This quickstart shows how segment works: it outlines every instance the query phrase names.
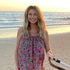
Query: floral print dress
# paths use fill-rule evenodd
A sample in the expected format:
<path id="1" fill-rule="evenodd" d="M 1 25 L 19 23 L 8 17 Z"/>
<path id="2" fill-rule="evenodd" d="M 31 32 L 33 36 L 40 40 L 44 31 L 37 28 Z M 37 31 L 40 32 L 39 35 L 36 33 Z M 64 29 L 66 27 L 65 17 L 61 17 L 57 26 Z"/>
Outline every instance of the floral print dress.
<path id="1" fill-rule="evenodd" d="M 30 36 L 29 38 L 23 37 L 22 37 L 20 41 L 20 45 L 18 49 L 18 70 L 42 70 L 44 58 L 44 42 L 42 38 L 38 36 Z"/>

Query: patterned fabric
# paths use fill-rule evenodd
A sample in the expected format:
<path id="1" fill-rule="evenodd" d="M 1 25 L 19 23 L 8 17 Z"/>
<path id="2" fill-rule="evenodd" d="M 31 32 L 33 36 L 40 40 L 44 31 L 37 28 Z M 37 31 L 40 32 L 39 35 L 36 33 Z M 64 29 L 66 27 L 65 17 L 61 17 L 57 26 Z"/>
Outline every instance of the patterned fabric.
<path id="1" fill-rule="evenodd" d="M 44 58 L 44 42 L 42 38 L 38 36 L 31 36 L 28 38 L 22 37 L 20 41 L 20 45 L 18 49 L 18 70 L 42 70 Z"/>

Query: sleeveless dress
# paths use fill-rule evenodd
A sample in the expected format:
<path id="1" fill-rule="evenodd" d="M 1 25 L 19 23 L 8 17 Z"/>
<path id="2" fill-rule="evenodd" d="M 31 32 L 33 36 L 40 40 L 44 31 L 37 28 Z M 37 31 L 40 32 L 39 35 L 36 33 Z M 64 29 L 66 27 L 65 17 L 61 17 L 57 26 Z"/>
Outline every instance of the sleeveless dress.
<path id="1" fill-rule="evenodd" d="M 22 37 L 20 41 L 20 45 L 18 49 L 18 70 L 42 70 L 43 66 L 44 56 L 44 41 L 41 37 L 37 36 L 29 36 L 29 38 L 23 37 Z"/>

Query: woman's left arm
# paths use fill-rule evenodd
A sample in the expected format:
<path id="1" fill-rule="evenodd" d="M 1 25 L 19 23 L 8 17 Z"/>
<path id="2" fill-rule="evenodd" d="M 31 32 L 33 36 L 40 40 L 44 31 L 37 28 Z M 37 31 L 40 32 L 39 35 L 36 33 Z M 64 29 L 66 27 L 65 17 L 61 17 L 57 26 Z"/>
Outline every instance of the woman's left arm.
<path id="1" fill-rule="evenodd" d="M 46 30 L 46 37 L 44 38 L 45 48 L 45 49 L 48 59 L 51 58 L 49 59 L 53 59 L 52 51 L 50 47 L 50 44 L 48 32 Z"/>

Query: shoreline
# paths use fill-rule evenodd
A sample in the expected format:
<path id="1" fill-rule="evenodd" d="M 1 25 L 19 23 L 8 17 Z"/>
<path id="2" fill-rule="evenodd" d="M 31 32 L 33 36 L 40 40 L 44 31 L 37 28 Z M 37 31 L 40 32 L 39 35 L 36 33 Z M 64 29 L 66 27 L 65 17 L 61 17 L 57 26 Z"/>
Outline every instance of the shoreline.
<path id="1" fill-rule="evenodd" d="M 56 34 L 69 33 L 70 31 L 70 26 L 57 26 L 51 27 L 52 26 L 48 27 L 47 26 L 47 30 L 49 35 Z M 1 28 L 0 31 L 0 38 L 12 38 L 17 36 L 17 34 L 18 28 Z"/>
<path id="2" fill-rule="evenodd" d="M 47 29 L 49 34 L 51 35 L 52 34 L 56 34 L 69 33 L 70 31 L 70 26 L 56 26 L 54 27 L 48 27 L 48 29 Z"/>

